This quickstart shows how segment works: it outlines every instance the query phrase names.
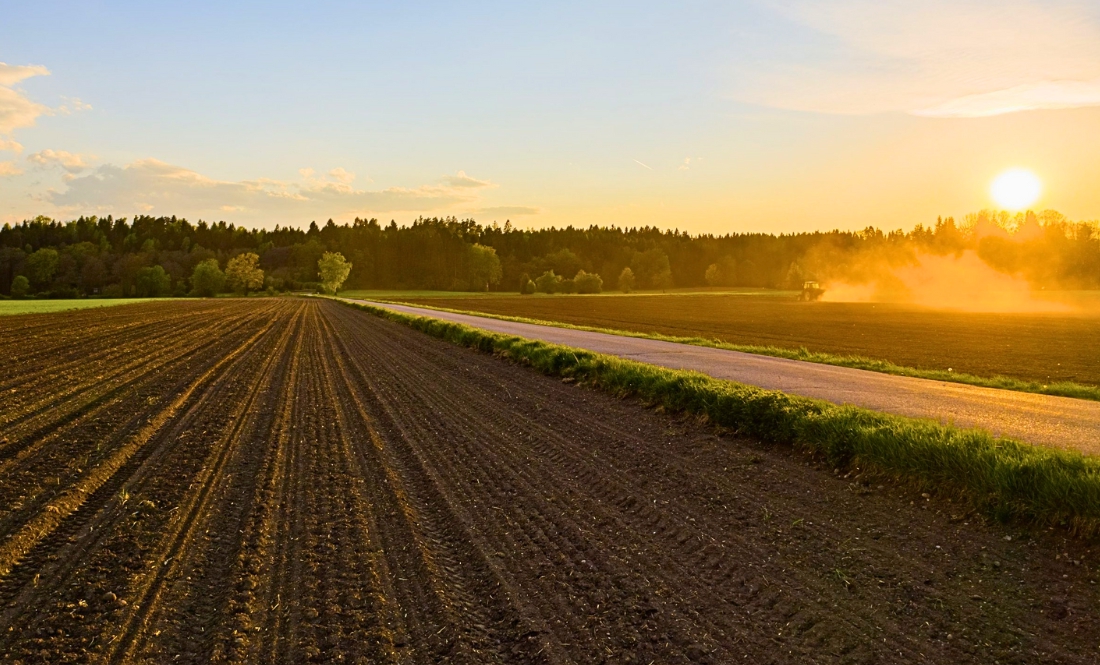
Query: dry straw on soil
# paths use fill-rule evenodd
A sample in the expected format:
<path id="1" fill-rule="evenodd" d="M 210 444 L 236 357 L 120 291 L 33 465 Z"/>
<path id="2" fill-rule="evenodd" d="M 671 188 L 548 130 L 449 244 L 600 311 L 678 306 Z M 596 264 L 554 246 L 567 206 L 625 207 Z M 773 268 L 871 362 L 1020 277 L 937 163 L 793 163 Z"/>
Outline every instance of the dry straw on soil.
<path id="1" fill-rule="evenodd" d="M 368 305 L 343 301 L 348 305 L 452 342 L 510 358 L 549 375 L 567 377 L 618 395 L 635 397 L 668 410 L 704 416 L 712 423 L 765 441 L 792 445 L 825 458 L 834 466 L 875 471 L 931 491 L 958 495 L 987 515 L 1003 521 L 1062 526 L 1079 535 L 1091 537 L 1100 532 L 1100 460 L 1075 453 L 1037 447 L 1012 440 L 997 438 L 985 431 L 960 428 L 765 390 L 692 372 L 672 370 L 582 350 L 495 333 L 427 317 L 411 316 Z"/>

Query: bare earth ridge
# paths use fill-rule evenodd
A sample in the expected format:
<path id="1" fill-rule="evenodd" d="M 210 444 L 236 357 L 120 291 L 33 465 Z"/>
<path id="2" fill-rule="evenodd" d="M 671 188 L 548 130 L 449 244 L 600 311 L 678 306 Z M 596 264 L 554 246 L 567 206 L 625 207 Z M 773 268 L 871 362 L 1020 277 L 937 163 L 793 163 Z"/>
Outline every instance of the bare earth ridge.
<path id="1" fill-rule="evenodd" d="M 923 497 L 858 474 L 842 477 L 792 449 L 718 434 L 690 419 L 679 419 L 444 342 L 332 301 L 283 298 L 156 303 L 54 316 L 7 317 L 0 328 L 0 533 L 0 663 L 631 663 L 890 664 L 1095 663 L 1100 649 L 1096 552 L 1056 531 L 1023 532 L 989 524 L 942 498 Z"/>
<path id="2" fill-rule="evenodd" d="M 842 404 L 849 404 L 887 413 L 929 419 L 964 427 L 978 427 L 999 435 L 1031 443 L 1076 450 L 1090 455 L 1100 454 L 1100 402 L 1026 393 L 884 374 L 869 371 L 647 339 L 516 322 L 389 303 L 361 301 L 396 311 L 461 323 L 486 330 L 580 348 L 660 366 L 701 372 L 717 378 Z"/>

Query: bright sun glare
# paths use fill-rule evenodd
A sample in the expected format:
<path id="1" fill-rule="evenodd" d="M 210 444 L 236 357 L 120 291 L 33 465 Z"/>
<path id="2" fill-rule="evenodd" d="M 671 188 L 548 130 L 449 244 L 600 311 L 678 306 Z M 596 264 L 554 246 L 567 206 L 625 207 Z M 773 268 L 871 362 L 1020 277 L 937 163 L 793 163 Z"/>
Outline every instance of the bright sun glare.
<path id="1" fill-rule="evenodd" d="M 1021 210 L 1035 203 L 1038 199 L 1042 190 L 1042 184 L 1039 178 L 1031 171 L 1017 168 L 1009 170 L 999 175 L 992 183 L 990 192 L 993 199 L 999 206 L 1012 211 Z"/>

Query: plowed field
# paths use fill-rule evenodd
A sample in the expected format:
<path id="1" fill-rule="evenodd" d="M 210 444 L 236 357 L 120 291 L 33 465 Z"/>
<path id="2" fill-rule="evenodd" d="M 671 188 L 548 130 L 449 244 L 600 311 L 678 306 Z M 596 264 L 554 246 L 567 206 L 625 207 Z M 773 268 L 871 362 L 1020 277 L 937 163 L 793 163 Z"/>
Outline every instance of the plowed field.
<path id="1" fill-rule="evenodd" d="M 1095 663 L 1100 653 L 1095 557 L 1088 544 L 1052 532 L 1027 534 L 983 523 L 945 500 L 917 496 L 858 477 L 843 478 L 788 450 L 738 439 L 451 345 L 325 300 L 258 299 L 156 303 L 65 315 L 8 317 L 0 327 L 0 662 L 204 663 L 208 662 L 581 663 Z"/>

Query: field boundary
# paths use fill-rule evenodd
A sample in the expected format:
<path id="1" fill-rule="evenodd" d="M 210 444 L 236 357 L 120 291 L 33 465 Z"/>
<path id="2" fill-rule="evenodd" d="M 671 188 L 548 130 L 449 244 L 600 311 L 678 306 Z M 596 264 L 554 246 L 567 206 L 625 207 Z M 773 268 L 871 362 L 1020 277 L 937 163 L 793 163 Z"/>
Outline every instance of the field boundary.
<path id="1" fill-rule="evenodd" d="M 837 468 L 853 469 L 885 475 L 922 490 L 961 498 L 980 512 L 994 519 L 1041 526 L 1061 526 L 1084 538 L 1100 534 L 1100 459 L 1073 452 L 1038 447 L 975 429 L 964 429 L 931 421 L 884 414 L 857 407 L 845 406 L 713 378 L 697 372 L 668 369 L 574 348 L 497 333 L 429 317 L 409 315 L 363 303 L 339 300 L 343 304 L 401 324 L 438 338 L 525 364 L 547 375 L 573 380 L 621 397 L 634 397 L 667 410 L 699 416 L 714 424 L 766 442 L 785 444 L 821 457 Z"/>
<path id="2" fill-rule="evenodd" d="M 771 346 L 742 345 L 699 337 L 684 337 L 581 325 L 545 320 L 456 309 L 403 301 L 377 299 L 381 301 L 450 313 L 477 316 L 505 321 L 599 333 L 735 351 L 745 353 L 858 369 L 892 375 L 933 380 L 974 386 L 1096 401 L 1100 401 L 1100 387 L 1072 382 L 1055 382 L 1047 384 L 998 375 L 986 377 L 960 372 L 914 368 L 895 364 L 889 361 L 854 355 L 843 355 L 810 351 L 803 347 L 797 350 Z"/>

